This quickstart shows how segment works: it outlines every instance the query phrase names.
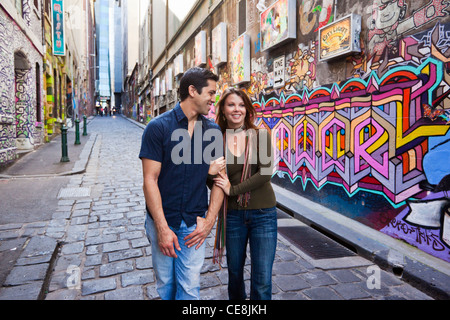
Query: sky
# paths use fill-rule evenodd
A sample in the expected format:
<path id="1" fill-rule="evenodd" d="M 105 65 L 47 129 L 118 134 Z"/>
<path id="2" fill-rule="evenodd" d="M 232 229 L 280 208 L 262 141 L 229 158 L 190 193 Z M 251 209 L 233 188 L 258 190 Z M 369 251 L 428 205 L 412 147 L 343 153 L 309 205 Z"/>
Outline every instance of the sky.
<path id="1" fill-rule="evenodd" d="M 180 21 L 183 21 L 186 16 L 189 12 L 192 7 L 196 2 L 198 0 L 168 0 L 169 2 L 169 9 L 177 16 Z"/>

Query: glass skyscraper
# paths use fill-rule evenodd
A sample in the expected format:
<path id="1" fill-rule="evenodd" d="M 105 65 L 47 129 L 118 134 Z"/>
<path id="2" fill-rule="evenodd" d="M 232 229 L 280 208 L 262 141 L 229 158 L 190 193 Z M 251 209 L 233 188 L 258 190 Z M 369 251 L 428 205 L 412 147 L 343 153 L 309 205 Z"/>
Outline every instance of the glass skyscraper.
<path id="1" fill-rule="evenodd" d="M 110 30 L 109 25 L 109 16 L 110 0 L 99 0 L 95 2 L 96 35 L 96 39 L 98 64 L 98 93 L 100 101 L 110 101 L 111 95 L 111 78 L 110 65 L 109 42 L 109 34 Z"/>

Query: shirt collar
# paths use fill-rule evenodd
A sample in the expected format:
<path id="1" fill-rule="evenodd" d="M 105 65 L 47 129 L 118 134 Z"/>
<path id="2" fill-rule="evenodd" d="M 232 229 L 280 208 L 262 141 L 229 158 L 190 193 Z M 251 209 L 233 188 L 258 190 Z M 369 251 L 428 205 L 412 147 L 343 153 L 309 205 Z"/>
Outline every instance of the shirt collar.
<path id="1" fill-rule="evenodd" d="M 187 122 L 187 118 L 182 109 L 180 105 L 180 102 L 177 102 L 177 103 L 173 110 L 174 110 L 176 117 L 178 122 L 180 122 L 184 119 L 186 119 Z M 203 116 L 204 115 L 199 115 L 197 121 L 202 121 L 202 127 L 205 128 L 207 124 L 206 125 L 205 121 L 210 121 Z"/>

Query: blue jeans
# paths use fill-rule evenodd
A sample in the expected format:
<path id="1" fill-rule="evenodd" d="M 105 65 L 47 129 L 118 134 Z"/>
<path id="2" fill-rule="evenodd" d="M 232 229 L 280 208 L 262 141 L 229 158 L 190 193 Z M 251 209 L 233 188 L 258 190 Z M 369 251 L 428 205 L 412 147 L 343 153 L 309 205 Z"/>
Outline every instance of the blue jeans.
<path id="1" fill-rule="evenodd" d="M 181 251 L 175 250 L 178 258 L 174 258 L 166 256 L 160 251 L 158 243 L 156 229 L 153 220 L 146 214 L 145 228 L 147 235 L 152 247 L 152 260 L 157 282 L 157 291 L 162 300 L 200 300 L 200 272 L 204 262 L 205 254 L 205 241 L 197 251 L 193 245 L 191 248 L 186 247 L 184 238 L 195 230 L 196 224 L 188 228 L 183 220 L 179 228 L 171 228 L 173 232 L 177 235 Z"/>
<path id="2" fill-rule="evenodd" d="M 277 218 L 276 207 L 271 208 L 250 210 L 228 210 L 227 215 L 226 238 L 226 246 L 228 270 L 229 277 L 228 290 L 230 300 L 242 300 L 246 299 L 244 279 L 244 269 L 246 254 L 247 243 L 250 242 L 251 266 L 251 279 L 250 300 L 271 300 L 272 294 L 272 270 L 277 243 Z"/>

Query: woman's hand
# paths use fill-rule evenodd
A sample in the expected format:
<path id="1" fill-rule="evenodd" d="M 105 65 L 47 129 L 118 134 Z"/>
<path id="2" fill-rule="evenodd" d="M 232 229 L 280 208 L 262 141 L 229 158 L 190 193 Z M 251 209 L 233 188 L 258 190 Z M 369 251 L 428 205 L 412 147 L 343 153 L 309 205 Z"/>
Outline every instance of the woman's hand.
<path id="1" fill-rule="evenodd" d="M 224 157 L 223 156 L 213 161 L 211 161 L 210 166 L 208 173 L 210 175 L 216 175 L 220 172 L 225 169 L 225 165 L 226 166 Z"/>
<path id="2" fill-rule="evenodd" d="M 216 185 L 222 189 L 227 196 L 230 194 L 231 185 L 228 178 L 226 174 L 224 174 L 221 172 L 219 172 L 219 177 L 214 178 L 215 185 Z"/>

